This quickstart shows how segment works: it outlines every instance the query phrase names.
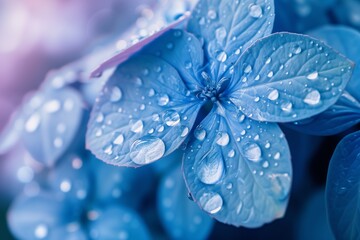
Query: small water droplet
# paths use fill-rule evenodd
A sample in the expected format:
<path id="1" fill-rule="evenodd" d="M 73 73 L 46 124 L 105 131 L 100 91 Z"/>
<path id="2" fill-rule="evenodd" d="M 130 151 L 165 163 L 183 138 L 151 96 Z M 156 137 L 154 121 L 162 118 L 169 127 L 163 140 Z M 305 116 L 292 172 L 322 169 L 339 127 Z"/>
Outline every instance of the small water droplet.
<path id="1" fill-rule="evenodd" d="M 149 89 L 148 95 L 149 97 L 153 97 L 155 94 L 155 90 L 151 88 L 152 89 Z"/>
<path id="2" fill-rule="evenodd" d="M 300 46 L 296 46 L 294 50 L 295 55 L 296 54 L 300 54 L 302 51 L 302 50 Z"/>
<path id="3" fill-rule="evenodd" d="M 160 118 L 159 114 L 155 113 L 152 115 L 152 120 L 156 122 L 160 120 Z"/>
<path id="4" fill-rule="evenodd" d="M 113 142 L 113 144 L 118 145 L 119 145 L 123 144 L 124 140 L 124 138 L 123 134 L 118 134 L 115 138 Z"/>
<path id="5" fill-rule="evenodd" d="M 70 181 L 68 180 L 63 180 L 60 184 L 60 190 L 65 193 L 69 192 L 71 190 L 72 186 Z"/>
<path id="6" fill-rule="evenodd" d="M 203 129 L 198 129 L 200 128 L 196 129 L 194 132 L 194 135 L 196 138 L 197 139 L 200 141 L 203 141 L 205 139 L 206 135 L 206 131 Z"/>
<path id="7" fill-rule="evenodd" d="M 318 72 L 316 71 L 314 72 L 313 72 L 308 75 L 307 74 L 307 79 L 312 80 L 314 80 L 318 79 Z"/>
<path id="8" fill-rule="evenodd" d="M 261 149 L 258 144 L 254 143 L 249 143 L 244 146 L 244 153 L 245 157 L 251 161 L 256 162 L 260 161 L 261 157 L 262 154 Z"/>
<path id="9" fill-rule="evenodd" d="M 189 132 L 189 128 L 187 127 L 185 127 L 182 132 L 181 135 L 181 137 L 183 137 L 187 136 Z"/>
<path id="10" fill-rule="evenodd" d="M 251 65 L 247 65 L 245 69 L 244 68 L 244 73 L 248 74 L 249 73 L 252 71 L 252 66 Z"/>
<path id="11" fill-rule="evenodd" d="M 265 64 L 270 64 L 272 60 L 270 56 L 266 61 Z"/>
<path id="12" fill-rule="evenodd" d="M 60 110 L 61 106 L 61 103 L 57 100 L 52 100 L 45 103 L 45 106 L 44 104 L 43 108 L 47 113 L 54 113 Z"/>
<path id="13" fill-rule="evenodd" d="M 34 231 L 34 233 L 35 237 L 39 239 L 43 239 L 47 237 L 48 233 L 48 227 L 44 224 L 40 224 L 38 225 L 37 225 Z"/>
<path id="14" fill-rule="evenodd" d="M 175 126 L 179 124 L 181 119 L 180 116 L 177 111 L 173 110 L 169 110 L 165 112 L 162 119 L 164 119 L 163 120 L 167 126 Z"/>
<path id="15" fill-rule="evenodd" d="M 130 152 L 130 157 L 134 163 L 141 165 L 148 164 L 157 160 L 163 157 L 165 152 L 165 146 L 164 142 L 160 139 L 155 137 L 147 137 L 149 136 L 138 139 L 134 142 L 131 147 Z"/>
<path id="16" fill-rule="evenodd" d="M 108 155 L 111 155 L 113 153 L 112 148 L 113 150 L 113 146 L 111 144 L 107 146 L 104 148 L 104 153 Z"/>
<path id="17" fill-rule="evenodd" d="M 211 10 L 209 10 L 207 15 L 209 19 L 214 20 L 217 18 L 217 14 L 215 10 L 209 9 Z"/>
<path id="18" fill-rule="evenodd" d="M 267 161 L 265 161 L 262 166 L 265 168 L 268 168 L 269 166 L 269 162 Z"/>
<path id="19" fill-rule="evenodd" d="M 267 76 L 270 78 L 272 78 L 274 75 L 273 71 L 270 71 Z"/>
<path id="20" fill-rule="evenodd" d="M 25 130 L 30 133 L 35 132 L 39 126 L 41 121 L 40 116 L 38 113 L 34 113 L 34 114 L 30 116 L 30 118 L 26 121 L 25 126 Z"/>
<path id="21" fill-rule="evenodd" d="M 249 12 L 250 16 L 256 18 L 260 18 L 262 15 L 262 10 L 261 6 L 260 6 L 256 4 L 250 4 L 249 7 Z"/>
<path id="22" fill-rule="evenodd" d="M 321 99 L 321 96 L 319 92 L 320 91 L 314 90 L 312 91 L 306 95 L 306 96 L 303 101 L 307 104 L 310 105 L 315 105 L 319 104 Z"/>
<path id="23" fill-rule="evenodd" d="M 119 88 L 115 86 L 115 87 L 112 88 L 110 97 L 110 101 L 112 102 L 116 102 L 120 100 L 122 96 L 122 92 L 121 92 L 120 88 Z"/>
<path id="24" fill-rule="evenodd" d="M 102 123 L 104 119 L 104 115 L 101 113 L 99 113 L 96 119 L 96 122 L 101 123 Z"/>
<path id="25" fill-rule="evenodd" d="M 225 28 L 224 27 L 220 27 L 215 31 L 216 39 L 220 42 L 221 42 L 226 38 L 227 34 L 227 32 Z"/>
<path id="26" fill-rule="evenodd" d="M 228 133 L 224 132 L 220 132 L 219 134 L 218 132 L 216 143 L 221 146 L 227 146 L 230 140 Z"/>
<path id="27" fill-rule="evenodd" d="M 141 120 L 140 120 L 136 121 L 136 122 L 132 124 L 131 129 L 131 131 L 135 133 L 139 133 L 143 131 L 143 121 Z"/>
<path id="28" fill-rule="evenodd" d="M 200 197 L 199 202 L 200 206 L 207 212 L 211 214 L 215 214 L 219 212 L 222 208 L 223 204 L 223 200 L 221 196 L 217 193 L 212 192 L 208 193 L 205 193 Z"/>
<path id="29" fill-rule="evenodd" d="M 235 151 L 233 149 L 228 152 L 228 156 L 229 158 L 233 158 L 235 155 Z"/>
<path id="30" fill-rule="evenodd" d="M 292 104 L 291 102 L 286 102 L 288 103 L 284 103 L 281 105 L 281 109 L 286 112 L 291 112 L 292 110 L 293 105 Z"/>
<path id="31" fill-rule="evenodd" d="M 161 106 L 166 106 L 169 102 L 170 100 L 168 95 L 166 94 L 160 94 L 158 98 L 158 105 Z"/>
<path id="32" fill-rule="evenodd" d="M 274 154 L 274 158 L 275 160 L 279 160 L 281 155 L 280 152 L 278 152 Z"/>
<path id="33" fill-rule="evenodd" d="M 278 99 L 279 98 L 279 94 L 278 90 L 275 89 L 273 90 L 269 93 L 268 98 L 269 100 L 274 101 Z"/>
<path id="34" fill-rule="evenodd" d="M 63 145 L 63 140 L 61 138 L 57 137 L 58 138 L 55 138 L 53 143 L 54 147 L 59 148 L 61 148 Z"/>
<path id="35" fill-rule="evenodd" d="M 221 62 L 225 62 L 227 59 L 227 54 L 223 51 L 221 51 L 217 56 L 217 60 Z"/>

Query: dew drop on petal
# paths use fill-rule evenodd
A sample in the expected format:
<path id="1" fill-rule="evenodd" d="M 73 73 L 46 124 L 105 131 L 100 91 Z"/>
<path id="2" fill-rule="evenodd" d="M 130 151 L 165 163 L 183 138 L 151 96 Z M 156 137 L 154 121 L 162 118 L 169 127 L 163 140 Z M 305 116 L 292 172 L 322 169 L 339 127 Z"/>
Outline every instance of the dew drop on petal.
<path id="1" fill-rule="evenodd" d="M 219 212 L 222 208 L 223 204 L 223 200 L 221 196 L 217 193 L 212 192 L 208 193 L 205 193 L 200 197 L 199 202 L 200 206 L 207 212 L 211 214 L 215 214 Z"/>
<path id="2" fill-rule="evenodd" d="M 228 133 L 224 132 L 220 132 L 217 136 L 217 138 L 216 143 L 221 146 L 227 146 L 230 140 Z"/>
<path id="3" fill-rule="evenodd" d="M 247 159 L 251 161 L 256 162 L 260 161 L 262 153 L 261 149 L 258 144 L 254 143 L 249 143 L 244 146 L 244 155 Z"/>
<path id="4" fill-rule="evenodd" d="M 113 144 L 118 145 L 119 145 L 123 144 L 124 140 L 124 138 L 123 134 L 118 134 L 115 138 L 113 142 Z"/>
<path id="5" fill-rule="evenodd" d="M 135 133 L 139 133 L 143 131 L 143 121 L 141 120 L 139 120 L 134 123 L 132 125 L 130 130 Z"/>
<path id="6" fill-rule="evenodd" d="M 155 137 L 147 137 L 149 136 L 138 139 L 132 145 L 130 149 L 130 157 L 134 163 L 141 165 L 148 164 L 157 160 L 163 157 L 165 152 L 165 146 L 164 142 L 160 139 Z"/>
<path id="7" fill-rule="evenodd" d="M 216 152 L 211 152 L 211 149 L 209 152 L 205 153 L 205 154 L 202 159 L 201 159 L 197 168 L 197 174 L 201 182 L 205 183 L 206 184 L 214 184 L 220 180 L 223 174 L 224 170 L 224 164 L 222 158 L 220 158 Z"/>
<path id="8" fill-rule="evenodd" d="M 316 71 L 314 72 L 313 72 L 308 75 L 307 74 L 307 79 L 312 80 L 314 80 L 318 79 L 318 72 Z"/>
<path id="9" fill-rule="evenodd" d="M 200 141 L 203 141 L 205 139 L 206 135 L 206 131 L 203 129 L 197 129 L 194 131 L 194 135 L 196 138 L 197 139 Z"/>
<path id="10" fill-rule="evenodd" d="M 187 136 L 189 132 L 189 128 L 187 127 L 185 127 L 182 132 L 181 135 L 181 137 L 183 137 Z"/>
<path id="11" fill-rule="evenodd" d="M 209 10 L 207 15 L 209 19 L 215 20 L 217 18 L 217 14 L 215 10 L 209 9 L 211 10 Z"/>
<path id="12" fill-rule="evenodd" d="M 218 57 L 216 57 L 219 62 L 225 62 L 227 59 L 227 54 L 223 51 L 222 51 L 216 56 Z"/>
<path id="13" fill-rule="evenodd" d="M 260 18 L 262 15 L 262 10 L 261 6 L 260 6 L 256 4 L 250 4 L 249 7 L 249 12 L 250 16 L 256 18 Z"/>
<path id="14" fill-rule="evenodd" d="M 279 160 L 281 155 L 280 152 L 278 152 L 274 154 L 274 158 L 275 160 Z"/>
<path id="15" fill-rule="evenodd" d="M 169 102 L 170 100 L 168 95 L 166 94 L 160 94 L 158 98 L 158 105 L 161 106 L 166 106 Z"/>
<path id="16" fill-rule="evenodd" d="M 39 126 L 40 124 L 41 118 L 40 120 L 40 115 L 38 113 L 34 113 L 34 114 L 30 116 L 30 118 L 26 121 L 25 126 L 25 130 L 30 133 L 35 132 Z"/>
<path id="17" fill-rule="evenodd" d="M 228 152 L 228 156 L 229 158 L 233 158 L 235 155 L 235 151 L 233 149 Z"/>
<path id="18" fill-rule="evenodd" d="M 52 100 L 48 101 L 48 102 L 44 104 L 43 108 L 45 112 L 50 113 L 54 113 L 59 111 L 61 107 L 61 105 L 60 101 L 56 100 Z"/>
<path id="19" fill-rule="evenodd" d="M 72 187 L 71 182 L 68 180 L 63 180 L 60 184 L 60 190 L 65 193 L 70 191 Z"/>
<path id="20" fill-rule="evenodd" d="M 153 97 L 155 94 L 155 90 L 151 88 L 148 93 L 149 98 L 150 97 Z"/>
<path id="21" fill-rule="evenodd" d="M 110 101 L 115 102 L 119 101 L 121 99 L 122 95 L 122 94 L 121 90 L 117 87 L 116 86 L 112 88 L 110 97 Z"/>
<path id="22" fill-rule="evenodd" d="M 307 104 L 310 105 L 315 105 L 319 104 L 321 99 L 321 96 L 319 92 L 320 91 L 314 90 L 312 91 L 306 95 L 306 96 L 303 101 Z"/>
<path id="23" fill-rule="evenodd" d="M 275 89 L 273 90 L 269 93 L 268 98 L 269 100 L 274 101 L 278 99 L 279 98 L 279 94 L 278 90 Z"/>
<path id="24" fill-rule="evenodd" d="M 291 102 L 286 102 L 288 103 L 284 103 L 281 105 L 281 109 L 286 112 L 291 112 L 292 110 L 293 105 L 292 104 Z"/>
<path id="25" fill-rule="evenodd" d="M 169 110 L 165 112 L 163 116 L 163 120 L 167 126 L 175 126 L 179 124 L 180 122 L 180 116 L 178 112 L 174 110 Z"/>

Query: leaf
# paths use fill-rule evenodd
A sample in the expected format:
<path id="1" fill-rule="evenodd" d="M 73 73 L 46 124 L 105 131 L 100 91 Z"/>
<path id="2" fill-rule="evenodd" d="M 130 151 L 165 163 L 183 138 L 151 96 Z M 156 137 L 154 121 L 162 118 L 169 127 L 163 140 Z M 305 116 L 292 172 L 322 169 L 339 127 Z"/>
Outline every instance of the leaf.
<path id="1" fill-rule="evenodd" d="M 325 26 L 309 33 L 310 35 L 322 40 L 327 44 L 335 49 L 357 64 L 360 62 L 360 47 L 358 43 L 360 42 L 360 33 L 352 28 L 344 26 Z M 359 90 L 360 88 L 360 66 L 356 65 L 354 69 L 353 75 L 348 85 L 347 86 L 346 90 L 360 102 L 360 94 Z"/>
<path id="2" fill-rule="evenodd" d="M 94 177 L 94 197 L 97 203 L 100 203 L 104 205 L 108 205 L 114 203 L 119 203 L 129 207 L 139 207 L 144 201 L 146 195 L 150 193 L 154 184 L 155 178 L 151 169 L 145 167 L 138 169 L 119 167 L 106 164 L 97 159 L 93 158 L 92 165 Z"/>
<path id="3" fill-rule="evenodd" d="M 139 37 L 138 41 L 131 42 L 125 44 L 129 44 L 131 45 L 127 47 L 114 56 L 107 60 L 98 67 L 91 73 L 91 77 L 97 77 L 99 76 L 106 70 L 117 66 L 124 62 L 137 52 L 139 51 L 145 46 L 153 41 L 158 38 L 166 32 L 180 25 L 186 21 L 189 17 L 187 13 L 185 13 L 185 14 L 175 21 L 166 26 L 152 34 L 142 39 Z"/>
<path id="4" fill-rule="evenodd" d="M 143 53 L 144 53 L 159 57 L 171 65 L 176 69 L 186 85 L 189 90 L 194 91 L 199 90 L 200 86 L 206 86 L 206 84 L 199 81 L 199 74 L 203 66 L 204 60 L 204 55 L 203 50 L 201 44 L 197 38 L 193 35 L 181 30 L 170 30 L 158 39 L 144 48 Z"/>
<path id="5" fill-rule="evenodd" d="M 359 216 L 360 208 L 359 203 L 360 199 L 360 195 L 359 191 L 360 185 L 359 173 L 360 169 L 360 133 L 359 131 L 345 137 L 337 146 L 330 162 L 327 179 L 326 190 L 327 213 L 332 231 L 334 234 L 336 239 L 343 240 L 359 239 L 360 235 L 360 221 Z"/>
<path id="6" fill-rule="evenodd" d="M 215 81 L 219 81 L 224 71 L 235 63 L 238 59 L 241 53 L 249 47 L 254 41 L 271 33 L 274 20 L 274 4 L 273 0 L 244 0 L 240 1 L 236 0 L 201 0 L 194 9 L 190 18 L 188 26 L 188 31 L 195 34 L 199 39 L 204 40 L 204 47 L 208 61 L 210 64 L 209 68 Z"/>
<path id="7" fill-rule="evenodd" d="M 291 183 L 292 173 L 289 148 L 282 132 L 276 124 L 255 121 L 245 117 L 232 103 L 225 103 L 224 107 L 218 104 L 194 131 L 194 137 L 190 142 L 183 159 L 184 176 L 190 192 L 195 200 L 203 210 L 219 221 L 228 224 L 253 228 L 260 226 L 283 216 L 287 205 Z"/>
<path id="8" fill-rule="evenodd" d="M 127 208 L 121 206 L 115 205 L 110 205 L 105 208 L 99 209 L 96 214 L 96 218 L 89 222 L 89 230 L 91 239 L 141 239 L 146 240 L 151 239 L 149 232 L 146 225 L 140 217 L 133 211 Z"/>
<path id="9" fill-rule="evenodd" d="M 334 135 L 342 132 L 354 126 L 360 122 L 360 102 L 348 93 L 344 92 L 336 103 L 322 113 L 311 118 L 287 124 L 286 126 L 301 132 L 316 135 L 326 136 L 327 135 Z"/>
<path id="10" fill-rule="evenodd" d="M 45 92 L 39 92 L 33 96 L 25 108 L 24 113 L 25 124 L 22 135 L 22 139 L 27 149 L 34 158 L 36 160 L 48 166 L 52 166 L 58 159 L 68 148 L 77 132 L 82 119 L 83 111 L 81 97 L 73 89 L 65 88 L 57 91 Z"/>
<path id="11" fill-rule="evenodd" d="M 352 74 L 353 64 L 348 60 L 321 42 L 307 36 L 288 33 L 278 33 L 262 39 L 257 42 L 244 53 L 235 68 L 229 88 L 223 95 L 227 97 L 245 113 L 250 118 L 261 121 L 282 122 L 296 121 L 310 117 L 320 113 L 335 103 L 343 92 Z"/>
<path id="12" fill-rule="evenodd" d="M 17 198 L 10 208 L 8 216 L 8 222 L 11 232 L 19 239 L 35 240 L 42 239 L 54 239 L 56 236 L 55 232 L 63 226 L 75 220 L 74 214 L 66 203 L 62 199 L 59 195 L 41 191 L 38 195 L 32 196 L 22 195 Z"/>
<path id="13" fill-rule="evenodd" d="M 163 226 L 171 239 L 207 239 L 207 238 L 211 231 L 214 223 L 213 219 L 208 216 L 198 208 L 198 206 L 188 198 L 188 192 L 182 176 L 181 165 L 177 167 L 173 168 L 161 181 L 158 191 L 157 199 L 158 213 Z"/>
<path id="14" fill-rule="evenodd" d="M 174 68 L 162 60 L 153 56 L 139 55 L 121 65 L 107 83 L 92 111 L 87 132 L 87 147 L 100 159 L 108 163 L 120 166 L 138 167 L 156 161 L 177 149 L 185 139 L 193 125 L 202 102 L 193 95 L 186 87 L 184 83 Z"/>
<path id="15" fill-rule="evenodd" d="M 296 239 L 301 240 L 307 239 L 328 240 L 333 240 L 335 239 L 331 231 L 328 223 L 327 218 L 325 199 L 325 190 L 320 190 L 311 195 L 305 204 L 305 205 L 301 210 L 296 226 Z"/>

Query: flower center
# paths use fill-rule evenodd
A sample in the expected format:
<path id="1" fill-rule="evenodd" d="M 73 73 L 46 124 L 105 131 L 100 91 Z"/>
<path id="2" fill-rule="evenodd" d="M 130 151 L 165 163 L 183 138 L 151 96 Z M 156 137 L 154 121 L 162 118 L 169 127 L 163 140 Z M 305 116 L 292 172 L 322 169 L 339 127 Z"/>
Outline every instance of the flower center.
<path id="1" fill-rule="evenodd" d="M 221 92 L 225 91 L 223 90 L 227 87 L 229 80 L 228 82 L 229 79 L 225 77 L 221 78 L 220 81 L 217 82 L 210 78 L 210 77 L 204 70 L 201 74 L 204 84 L 205 87 L 197 94 L 197 97 L 205 101 L 209 101 L 213 103 L 217 101 Z"/>

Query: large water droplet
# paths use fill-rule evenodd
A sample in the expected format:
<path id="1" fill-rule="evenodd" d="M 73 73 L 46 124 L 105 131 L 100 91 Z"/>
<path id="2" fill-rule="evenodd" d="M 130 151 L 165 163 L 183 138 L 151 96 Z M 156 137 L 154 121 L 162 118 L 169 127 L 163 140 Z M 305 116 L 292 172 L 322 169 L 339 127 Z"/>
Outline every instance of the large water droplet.
<path id="1" fill-rule="evenodd" d="M 110 101 L 115 102 L 119 101 L 121 99 L 122 95 L 122 94 L 121 90 L 117 87 L 116 86 L 112 88 L 110 97 Z"/>
<path id="2" fill-rule="evenodd" d="M 205 153 L 205 154 L 199 162 L 199 164 L 197 168 L 197 174 L 200 180 L 201 181 L 206 184 L 214 184 L 220 180 L 223 174 L 224 170 L 224 164 L 220 154 L 217 151 L 211 150 L 209 152 Z"/>
<path id="3" fill-rule="evenodd" d="M 306 96 L 303 101 L 307 104 L 311 105 L 315 105 L 319 104 L 321 99 L 321 96 L 319 92 L 320 91 L 314 90 L 312 91 L 306 95 Z"/>
<path id="4" fill-rule="evenodd" d="M 230 140 L 228 133 L 224 132 L 220 132 L 217 136 L 217 138 L 216 143 L 221 146 L 225 146 L 228 145 L 228 144 Z"/>
<path id="5" fill-rule="evenodd" d="M 25 126 L 25 130 L 30 133 L 35 132 L 39 126 L 40 124 L 41 118 L 40 120 L 40 115 L 38 113 L 34 113 L 34 114 L 30 116 L 30 118 L 26 121 Z"/>
<path id="6" fill-rule="evenodd" d="M 160 94 L 158 98 L 158 105 L 161 106 L 166 106 L 169 102 L 170 100 L 168 95 L 166 94 Z"/>
<path id="7" fill-rule="evenodd" d="M 318 72 L 316 71 L 314 72 L 313 72 L 308 75 L 307 74 L 307 79 L 312 80 L 316 80 L 318 77 Z"/>
<path id="8" fill-rule="evenodd" d="M 215 214 L 219 212 L 222 208 L 223 204 L 223 200 L 221 196 L 217 193 L 212 192 L 208 193 L 205 193 L 200 197 L 199 202 L 200 206 L 207 212 L 211 214 Z"/>
<path id="9" fill-rule="evenodd" d="M 169 110 L 165 112 L 163 116 L 163 120 L 167 126 L 175 126 L 179 124 L 180 122 L 180 116 L 177 111 L 173 110 Z"/>
<path id="10" fill-rule="evenodd" d="M 279 94 L 278 90 L 275 89 L 271 91 L 268 96 L 268 99 L 274 101 L 278 99 L 279 98 Z"/>
<path id="11" fill-rule="evenodd" d="M 203 129 L 199 128 L 194 131 L 194 135 L 196 138 L 197 139 L 200 141 L 203 141 L 205 139 L 206 135 L 206 131 Z"/>
<path id="12" fill-rule="evenodd" d="M 250 4 L 249 7 L 249 12 L 250 16 L 256 18 L 260 18 L 262 15 L 262 10 L 261 6 L 254 4 Z"/>
<path id="13" fill-rule="evenodd" d="M 244 154 L 247 159 L 251 161 L 257 162 L 260 161 L 261 157 L 262 154 L 261 149 L 258 144 L 254 143 L 249 143 L 244 146 Z"/>
<path id="14" fill-rule="evenodd" d="M 142 132 L 143 128 L 143 121 L 141 120 L 140 120 L 136 121 L 136 122 L 132 124 L 131 129 L 131 131 L 135 133 L 139 133 Z"/>
<path id="15" fill-rule="evenodd" d="M 160 139 L 155 137 L 144 137 L 135 141 L 132 145 L 130 151 L 130 157 L 134 163 L 141 165 L 148 164 L 157 160 L 163 157 L 165 152 L 165 146 L 164 142 Z"/>

